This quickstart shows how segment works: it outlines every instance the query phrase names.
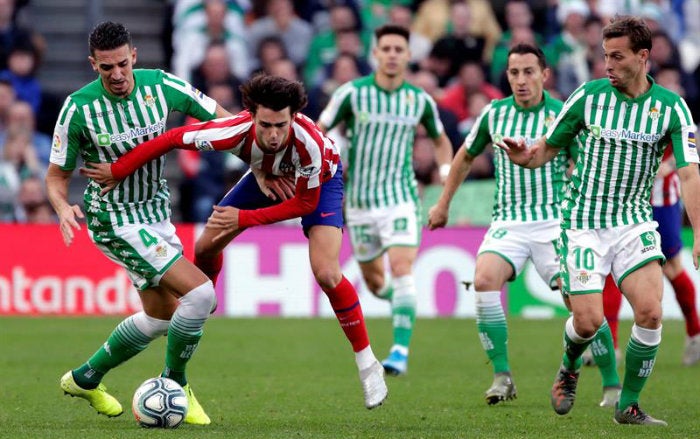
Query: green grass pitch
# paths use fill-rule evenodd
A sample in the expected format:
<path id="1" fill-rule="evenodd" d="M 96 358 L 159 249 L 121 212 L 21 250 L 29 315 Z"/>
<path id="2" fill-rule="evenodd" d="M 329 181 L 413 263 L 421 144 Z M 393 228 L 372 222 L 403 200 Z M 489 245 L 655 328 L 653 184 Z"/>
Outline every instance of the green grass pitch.
<path id="1" fill-rule="evenodd" d="M 105 384 L 127 409 L 124 415 L 111 419 L 96 414 L 85 401 L 64 396 L 57 383 L 65 371 L 80 364 L 102 343 L 119 318 L 1 318 L 0 323 L 0 438 L 33 439 L 68 438 L 72 439 L 129 438 L 375 438 L 379 439 L 438 438 L 700 438 L 700 367 L 683 367 L 680 362 L 685 332 L 681 321 L 666 322 L 661 349 L 653 374 L 642 395 L 641 406 L 652 415 L 667 420 L 669 428 L 618 426 L 612 422 L 612 410 L 597 407 L 601 396 L 600 378 L 596 369 L 583 369 L 576 404 L 569 416 L 557 416 L 549 405 L 549 392 L 562 352 L 563 320 L 509 320 L 511 362 L 519 399 L 495 406 L 486 406 L 482 395 L 492 380 L 491 369 L 479 344 L 473 319 L 434 319 L 417 321 L 408 375 L 400 378 L 388 377 L 389 397 L 382 408 L 366 411 L 351 349 L 334 319 L 210 319 L 196 356 L 189 365 L 189 379 L 200 401 L 213 420 L 209 427 L 183 426 L 176 430 L 149 430 L 138 428 L 130 412 L 131 394 L 142 381 L 161 372 L 166 339 L 156 340 L 145 352 L 106 375 Z M 380 359 L 388 352 L 391 332 L 388 319 L 370 319 L 367 323 L 375 352 Z M 621 338 L 626 344 L 631 322 L 621 322 Z"/>

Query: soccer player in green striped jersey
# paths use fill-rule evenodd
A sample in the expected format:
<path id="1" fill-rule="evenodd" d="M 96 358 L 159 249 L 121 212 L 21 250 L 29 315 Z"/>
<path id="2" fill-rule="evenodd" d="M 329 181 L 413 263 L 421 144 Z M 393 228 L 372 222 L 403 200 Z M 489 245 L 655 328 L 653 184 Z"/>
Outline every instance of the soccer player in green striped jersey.
<path id="1" fill-rule="evenodd" d="M 413 142 L 417 125 L 422 124 L 435 145 L 436 160 L 445 178 L 452 156 L 452 148 L 441 123 L 435 102 L 424 90 L 406 83 L 405 74 L 410 58 L 408 46 L 409 31 L 403 27 L 386 24 L 375 31 L 377 43 L 372 52 L 379 65 L 374 74 L 346 83 L 335 92 L 320 117 L 319 126 L 326 131 L 343 122 L 349 138 L 345 213 L 355 256 L 359 263 L 365 283 L 374 295 L 391 300 L 394 342 L 388 358 L 383 362 L 386 372 L 393 375 L 406 374 L 409 347 L 416 315 L 416 288 L 412 270 L 421 237 L 420 207 L 415 176 L 412 166 Z M 387 253 L 392 279 L 391 283 L 386 280 L 383 256 Z"/>
<path id="2" fill-rule="evenodd" d="M 681 183 L 681 194 L 694 231 L 693 261 L 697 269 L 700 249 L 700 179 L 695 138 L 696 128 L 687 105 L 680 96 L 656 84 L 645 72 L 652 47 L 650 30 L 641 18 L 624 16 L 613 19 L 603 30 L 603 46 L 607 79 L 594 80 L 580 86 L 567 100 L 562 111 L 543 138 L 530 148 L 519 139 L 504 138 L 498 146 L 504 148 L 513 162 L 528 168 L 537 168 L 558 155 L 559 149 L 577 140 L 580 145 L 579 156 L 562 204 L 562 230 L 560 245 L 564 289 L 570 296 L 573 315 L 564 326 L 565 351 L 552 390 L 551 403 L 557 413 L 566 414 L 574 403 L 582 353 L 590 343 L 603 320 L 602 291 L 606 276 L 610 273 L 633 308 L 634 322 L 625 357 L 625 375 L 619 402 L 614 413 L 615 423 L 667 426 L 665 421 L 651 417 L 639 408 L 640 393 L 652 372 L 661 338 L 661 301 L 663 290 L 661 263 L 664 259 L 649 200 L 651 187 L 666 145 L 671 141 Z"/>
<path id="3" fill-rule="evenodd" d="M 183 386 L 190 401 L 185 423 L 205 425 L 211 421 L 194 396 L 186 378 L 185 369 L 201 338 L 203 325 L 215 306 L 216 300 L 213 286 L 205 274 L 182 256 L 182 246 L 170 221 L 170 204 L 168 188 L 162 176 L 165 162 L 162 158 L 148 163 L 111 192 L 101 195 L 101 186 L 90 179 L 84 194 L 85 215 L 89 236 L 106 256 L 124 268 L 140 294 L 143 310 L 127 318 L 118 325 L 106 341 L 83 365 L 66 373 L 59 382 L 65 393 L 86 399 L 98 413 L 116 417 L 123 412 L 121 404 L 107 392 L 101 381 L 107 372 L 145 349 L 149 342 L 160 336 L 167 335 L 167 348 L 162 376 L 171 378 Z M 110 163 L 139 144 L 164 132 L 169 111 L 177 110 L 204 121 L 229 114 L 214 101 L 180 79 L 160 70 L 133 70 L 137 53 L 127 29 L 119 23 L 105 22 L 95 26 L 89 37 L 90 63 L 99 77 L 71 95 L 66 99 L 56 124 L 46 181 L 49 198 L 59 218 L 60 228 L 65 244 L 70 246 L 83 214 L 79 206 L 68 202 L 69 183 L 78 158 L 95 163 Z"/>
<path id="4" fill-rule="evenodd" d="M 559 290 L 559 261 L 556 244 L 560 231 L 559 217 L 561 194 L 570 160 L 575 159 L 576 149 L 573 144 L 563 148 L 554 159 L 538 170 L 525 169 L 512 163 L 504 151 L 496 149 L 494 158 L 495 166 L 496 193 L 493 214 L 493 221 L 478 252 L 473 285 L 474 289 L 479 337 L 493 367 L 494 381 L 484 394 L 488 404 L 496 404 L 516 397 L 516 388 L 511 374 L 507 346 L 508 336 L 506 318 L 501 299 L 501 291 L 506 282 L 514 279 L 530 259 L 545 282 L 554 290 Z M 528 44 L 516 44 L 508 53 L 506 74 L 513 94 L 507 98 L 493 101 L 484 108 L 463 146 L 456 154 L 442 194 L 429 213 L 429 228 L 433 229 L 445 226 L 448 220 L 448 209 L 455 192 L 467 176 L 475 157 L 484 151 L 486 146 L 505 137 L 521 138 L 531 144 L 541 137 L 560 111 L 564 103 L 551 97 L 543 88 L 550 72 L 541 49 Z M 603 380 L 603 406 L 611 406 L 616 402 L 620 386 L 610 331 L 606 324 L 597 337 L 602 348 L 596 351 Z"/>

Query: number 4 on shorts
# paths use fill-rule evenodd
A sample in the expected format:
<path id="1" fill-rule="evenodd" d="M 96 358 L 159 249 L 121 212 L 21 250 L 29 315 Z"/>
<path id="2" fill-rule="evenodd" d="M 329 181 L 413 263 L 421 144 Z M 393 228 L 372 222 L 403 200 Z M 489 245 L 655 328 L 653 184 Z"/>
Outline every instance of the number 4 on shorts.
<path id="1" fill-rule="evenodd" d="M 157 244 L 158 240 L 153 236 L 145 229 L 140 229 L 139 231 L 139 235 L 145 247 L 149 247 L 153 245 Z"/>

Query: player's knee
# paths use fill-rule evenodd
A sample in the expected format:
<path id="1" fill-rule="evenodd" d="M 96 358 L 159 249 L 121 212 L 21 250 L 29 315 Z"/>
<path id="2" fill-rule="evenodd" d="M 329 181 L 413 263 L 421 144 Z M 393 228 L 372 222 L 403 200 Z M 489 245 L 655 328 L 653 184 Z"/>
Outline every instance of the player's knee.
<path id="1" fill-rule="evenodd" d="M 662 315 L 662 311 L 661 306 L 653 303 L 643 304 L 637 305 L 634 309 L 634 320 L 639 325 L 646 328 L 656 328 L 661 325 Z"/>
<path id="2" fill-rule="evenodd" d="M 500 277 L 495 273 L 488 271 L 476 271 L 474 279 L 474 287 L 475 291 L 486 291 L 499 290 L 503 285 Z"/>
<path id="3" fill-rule="evenodd" d="M 208 281 L 190 291 L 182 297 L 180 306 L 186 306 L 190 311 L 192 317 L 203 318 L 207 318 L 216 305 L 216 297 L 214 288 L 211 281 Z"/>
<path id="4" fill-rule="evenodd" d="M 342 274 L 339 270 L 334 267 L 326 266 L 328 267 L 321 267 L 314 269 L 314 275 L 316 280 L 318 284 L 322 289 L 327 290 L 335 288 L 340 282 L 342 278 Z"/>

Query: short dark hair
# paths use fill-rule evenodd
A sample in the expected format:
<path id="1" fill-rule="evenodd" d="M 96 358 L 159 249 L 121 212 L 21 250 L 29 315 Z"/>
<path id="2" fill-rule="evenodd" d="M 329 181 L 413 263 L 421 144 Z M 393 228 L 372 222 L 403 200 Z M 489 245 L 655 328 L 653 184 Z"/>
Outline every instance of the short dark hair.
<path id="1" fill-rule="evenodd" d="M 643 49 L 652 50 L 652 38 L 651 31 L 643 19 L 632 16 L 624 16 L 616 15 L 603 29 L 603 39 L 619 38 L 625 36 L 629 37 L 631 47 L 632 51 L 637 52 Z"/>
<path id="2" fill-rule="evenodd" d="M 94 55 L 95 50 L 112 50 L 120 47 L 126 44 L 132 47 L 132 41 L 130 33 L 123 24 L 109 21 L 105 21 L 95 26 L 91 32 L 89 38 L 89 46 L 90 54 Z"/>
<path id="3" fill-rule="evenodd" d="M 375 36 L 377 41 L 383 36 L 392 34 L 402 36 L 408 43 L 410 35 L 409 30 L 402 26 L 389 24 L 378 27 L 375 31 Z"/>
<path id="4" fill-rule="evenodd" d="M 268 75 L 263 73 L 254 76 L 246 83 L 240 86 L 242 97 L 244 107 L 253 114 L 256 114 L 258 107 L 261 106 L 268 108 L 274 111 L 280 111 L 289 106 L 292 114 L 299 112 L 307 105 L 308 99 L 303 85 L 299 82 L 290 80 L 277 76 Z"/>
<path id="5" fill-rule="evenodd" d="M 532 54 L 536 56 L 538 60 L 538 63 L 543 71 L 547 66 L 546 59 L 542 50 L 538 47 L 531 44 L 525 43 L 518 43 L 510 49 L 508 53 L 507 60 L 507 66 L 509 62 L 510 55 L 514 54 L 518 54 L 522 55 L 527 54 Z"/>

